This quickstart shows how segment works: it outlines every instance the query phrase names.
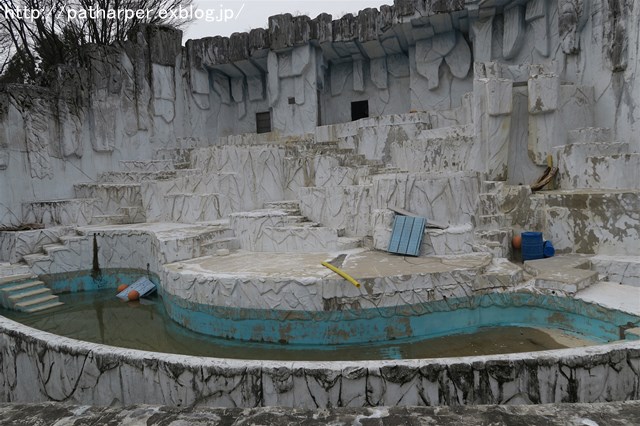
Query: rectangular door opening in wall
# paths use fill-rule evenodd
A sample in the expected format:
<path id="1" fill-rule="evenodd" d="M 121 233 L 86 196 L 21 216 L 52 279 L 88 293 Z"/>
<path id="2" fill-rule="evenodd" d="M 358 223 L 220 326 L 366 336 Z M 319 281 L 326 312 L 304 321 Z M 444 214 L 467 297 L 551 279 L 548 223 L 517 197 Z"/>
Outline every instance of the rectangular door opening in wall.
<path id="1" fill-rule="evenodd" d="M 262 112 L 256 113 L 256 133 L 260 134 L 261 133 L 266 133 L 271 132 L 271 115 L 270 110 L 266 112 Z"/>
<path id="2" fill-rule="evenodd" d="M 362 101 L 356 101 L 351 103 L 351 111 L 352 121 L 358 120 L 362 118 L 366 118 L 369 117 L 369 111 L 368 100 Z"/>

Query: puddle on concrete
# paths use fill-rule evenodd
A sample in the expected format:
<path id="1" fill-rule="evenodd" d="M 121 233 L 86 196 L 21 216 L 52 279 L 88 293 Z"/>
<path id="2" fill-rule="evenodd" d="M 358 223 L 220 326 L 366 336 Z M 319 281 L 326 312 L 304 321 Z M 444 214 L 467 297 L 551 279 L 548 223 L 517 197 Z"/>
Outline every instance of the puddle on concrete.
<path id="1" fill-rule="evenodd" d="M 535 351 L 599 344 L 558 330 L 515 327 L 482 328 L 471 334 L 462 334 L 422 340 L 406 340 L 381 344 L 365 344 L 337 346 L 296 346 L 242 342 L 214 338 L 196 333 L 179 326 L 168 317 L 160 299 L 156 297 L 138 302 L 123 302 L 115 298 L 113 289 L 60 295 L 65 305 L 40 314 L 26 314 L 12 311 L 0 310 L 1 315 L 37 329 L 81 340 L 121 347 L 169 353 L 226 358 L 269 360 L 320 360 L 324 361 L 341 360 L 400 359 L 469 356 Z"/>

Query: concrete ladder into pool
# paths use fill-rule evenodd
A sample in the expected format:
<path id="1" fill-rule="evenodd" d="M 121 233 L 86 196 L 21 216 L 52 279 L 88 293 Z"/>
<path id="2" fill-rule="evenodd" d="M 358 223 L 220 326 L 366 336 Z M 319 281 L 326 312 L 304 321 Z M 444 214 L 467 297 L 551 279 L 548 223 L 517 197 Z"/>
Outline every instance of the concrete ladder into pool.
<path id="1" fill-rule="evenodd" d="M 31 313 L 39 312 L 44 310 L 63 305 L 58 296 L 54 295 L 48 287 L 33 274 L 18 274 L 0 277 L 0 303 L 4 308 Z"/>

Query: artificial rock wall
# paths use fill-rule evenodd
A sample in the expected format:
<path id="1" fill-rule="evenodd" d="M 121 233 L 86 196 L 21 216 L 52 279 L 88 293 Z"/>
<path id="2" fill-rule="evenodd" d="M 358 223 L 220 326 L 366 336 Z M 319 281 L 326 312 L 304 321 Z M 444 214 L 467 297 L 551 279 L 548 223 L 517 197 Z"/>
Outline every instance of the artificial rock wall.
<path id="1" fill-rule="evenodd" d="M 150 404 L 183 407 L 203 406 L 234 407 L 282 406 L 311 409 L 337 407 L 472 405 L 483 404 L 534 404 L 620 401 L 638 399 L 639 343 L 631 342 L 593 347 L 586 355 L 583 349 L 571 349 L 548 352 L 529 353 L 441 360 L 368 361 L 335 363 L 250 361 L 204 358 L 145 352 L 76 341 L 28 328 L 9 320 L 0 319 L 0 350 L 3 360 L 0 370 L 0 399 L 17 403 L 55 401 L 79 404 L 106 405 Z"/>
<path id="2" fill-rule="evenodd" d="M 453 119 L 449 125 L 473 123 L 475 136 L 481 143 L 477 157 L 489 178 L 525 183 L 538 174 L 540 165 L 553 146 L 565 144 L 567 130 L 589 125 L 612 128 L 615 140 L 629 143 L 631 151 L 639 151 L 640 110 L 636 107 L 640 86 L 637 76 L 640 4 L 631 0 L 550 0 L 504 1 L 497 4 L 468 1 L 395 0 L 395 5 L 367 10 L 335 20 L 325 13 L 314 19 L 286 14 L 271 17 L 267 29 L 190 41 L 181 46 L 181 32 L 162 28 L 142 27 L 120 46 L 88 47 L 81 65 L 60 66 L 53 87 L 7 86 L 0 93 L 0 225 L 23 222 L 22 202 L 72 197 L 72 183 L 95 180 L 100 172 L 120 169 L 120 160 L 152 158 L 157 152 L 218 144 L 220 136 L 256 132 L 256 112 L 270 112 L 272 131 L 282 135 L 312 134 L 318 126 L 351 121 L 351 102 L 367 100 L 371 117 L 430 110 L 454 118 L 471 93 L 474 114 L 466 120 Z M 367 137 L 360 143 L 375 145 Z"/>

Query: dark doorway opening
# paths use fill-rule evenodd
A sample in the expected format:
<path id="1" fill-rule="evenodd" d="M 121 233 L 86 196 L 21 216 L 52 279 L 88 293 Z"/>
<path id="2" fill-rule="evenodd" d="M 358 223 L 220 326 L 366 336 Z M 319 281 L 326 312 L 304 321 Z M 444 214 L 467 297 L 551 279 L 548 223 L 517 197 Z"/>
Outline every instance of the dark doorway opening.
<path id="1" fill-rule="evenodd" d="M 369 111 L 368 100 L 362 101 L 356 101 L 351 103 L 351 111 L 352 121 L 358 120 L 360 119 L 369 117 Z"/>
<path id="2" fill-rule="evenodd" d="M 262 112 L 256 113 L 256 133 L 266 133 L 271 132 L 271 114 L 268 110 L 267 112 Z"/>

